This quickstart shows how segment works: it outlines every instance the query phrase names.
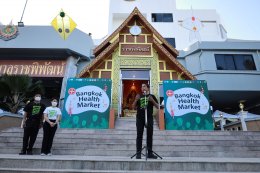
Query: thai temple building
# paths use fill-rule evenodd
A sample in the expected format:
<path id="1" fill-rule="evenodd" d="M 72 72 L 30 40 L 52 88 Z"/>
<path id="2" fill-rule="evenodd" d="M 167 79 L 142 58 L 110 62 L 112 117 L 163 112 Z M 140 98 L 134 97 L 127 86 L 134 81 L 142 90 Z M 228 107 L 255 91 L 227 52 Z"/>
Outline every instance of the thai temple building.
<path id="1" fill-rule="evenodd" d="M 242 102 L 245 104 L 245 110 L 259 114 L 260 105 L 258 99 L 260 92 L 258 85 L 259 79 L 260 56 L 259 51 L 260 46 L 259 41 L 253 40 L 245 40 L 231 39 L 227 37 L 227 32 L 224 28 L 220 19 L 226 16 L 219 16 L 216 10 L 180 10 L 176 8 L 176 1 L 168 0 L 161 1 L 159 6 L 156 0 L 152 0 L 147 3 L 143 0 L 127 1 L 116 0 L 110 2 L 109 25 L 109 33 L 113 32 L 131 11 L 135 7 L 137 7 L 150 24 L 174 47 L 179 51 L 177 59 L 197 80 L 206 80 L 208 85 L 210 100 L 214 110 L 220 110 L 232 113 L 239 111 L 239 103 Z"/>
<path id="2" fill-rule="evenodd" d="M 118 110 L 118 116 L 124 115 L 124 109 L 128 110 L 129 98 L 131 88 L 138 87 L 143 80 L 150 82 L 152 91 L 162 101 L 163 94 L 162 85 L 163 80 L 189 79 L 206 80 L 208 85 L 210 101 L 213 110 L 221 110 L 227 112 L 234 113 L 240 110 L 238 106 L 241 102 L 245 104 L 245 110 L 256 113 L 260 112 L 260 104 L 259 100 L 260 92 L 258 85 L 260 81 L 260 57 L 259 53 L 260 41 L 254 41 L 229 39 L 218 14 L 215 10 L 177 10 L 175 0 L 165 0 L 161 1 L 159 6 L 157 0 L 152 0 L 148 3 L 144 0 L 111 0 L 109 12 L 109 33 L 106 39 L 99 45 L 95 48 L 93 53 L 95 57 L 94 61 L 77 75 L 80 77 L 89 77 L 110 78 L 113 82 L 113 107 Z"/>
<path id="3" fill-rule="evenodd" d="M 51 26 L 29 26 L 17 27 L 18 34 L 11 34 L 8 41 L 0 39 L 0 74 L 28 74 L 36 80 L 41 79 L 50 92 L 47 100 L 54 94 L 62 100 L 64 99 L 67 78 L 73 77 L 90 78 L 106 78 L 112 80 L 112 106 L 117 116 L 131 116 L 136 113 L 129 111 L 129 106 L 133 100 L 133 96 L 140 91 L 141 82 L 148 82 L 151 86 L 151 91 L 162 103 L 163 97 L 162 81 L 167 80 L 206 80 L 208 86 L 210 103 L 213 111 L 218 110 L 230 113 L 235 113 L 239 111 L 238 103 L 243 103 L 246 110 L 256 114 L 260 114 L 260 90 L 259 86 L 260 80 L 260 41 L 241 40 L 228 38 L 220 17 L 215 10 L 181 10 L 177 9 L 175 0 L 162 0 L 158 6 L 158 0 L 150 0 L 148 4 L 146 0 L 110 0 L 109 15 L 108 36 L 99 44 L 95 46 L 91 35 L 84 33 L 77 29 L 64 42 Z"/>
<path id="4" fill-rule="evenodd" d="M 94 50 L 95 59 L 79 73 L 78 77 L 97 78 L 107 78 L 112 79 L 113 92 L 112 97 L 113 98 L 112 103 L 114 109 L 117 110 L 119 116 L 128 116 L 124 110 L 130 110 L 134 97 L 132 98 L 131 94 L 135 95 L 141 92 L 141 84 L 145 82 L 150 84 L 152 93 L 154 93 L 158 98 L 159 94 L 159 90 L 163 80 L 179 79 L 194 80 L 195 78 L 190 72 L 186 70 L 182 64 L 175 59 L 178 55 L 178 51 L 163 38 L 152 26 L 136 7 L 125 21 L 104 41 L 98 46 Z"/>
<path id="5" fill-rule="evenodd" d="M 23 143 L 30 129 L 38 130 L 38 126 L 23 126 L 23 114 L 14 114 L 0 109 L 0 172 L 98 172 L 102 173 L 115 172 L 138 172 L 142 173 L 173 172 L 227 172 L 260 172 L 260 40 L 242 40 L 229 38 L 221 19 L 216 10 L 178 9 L 175 0 L 109 0 L 108 33 L 104 38 L 94 40 L 91 33 L 87 34 L 76 28 L 75 23 L 73 30 L 59 20 L 66 16 L 63 11 L 54 19 L 51 26 L 41 26 L 13 25 L 0 26 L 0 80 L 3 74 L 22 74 L 29 75 L 35 81 L 41 80 L 45 89 L 41 102 L 50 107 L 52 97 L 59 98 L 58 102 L 62 117 L 60 122 L 53 118 L 57 112 L 52 107 L 48 116 L 40 130 L 32 150 L 27 149 L 26 155 L 18 155 L 23 147 Z M 150 115 L 150 105 L 146 107 L 149 92 L 154 95 L 159 103 L 159 107 L 154 102 L 153 119 Z M 49 140 L 51 148 L 46 156 L 43 152 L 44 137 L 55 133 L 54 140 Z M 136 118 L 137 110 L 132 106 L 136 95 L 142 93 L 137 107 L 145 111 Z M 143 83 L 150 85 L 150 91 L 141 89 Z M 32 108 L 35 113 L 41 107 L 36 105 Z M 139 144 L 141 140 L 142 151 L 139 158 Z M 7 101 L 0 95 L 0 104 Z M 77 1 L 70 2 L 78 6 Z M 95 10 L 101 12 L 98 5 Z M 89 26 L 93 23 L 86 21 Z M 30 135 L 30 144 L 33 137 Z M 47 126 L 53 127 L 51 131 Z M 61 38 L 67 35 L 67 39 Z M 84 11 L 79 14 L 85 15 Z"/>

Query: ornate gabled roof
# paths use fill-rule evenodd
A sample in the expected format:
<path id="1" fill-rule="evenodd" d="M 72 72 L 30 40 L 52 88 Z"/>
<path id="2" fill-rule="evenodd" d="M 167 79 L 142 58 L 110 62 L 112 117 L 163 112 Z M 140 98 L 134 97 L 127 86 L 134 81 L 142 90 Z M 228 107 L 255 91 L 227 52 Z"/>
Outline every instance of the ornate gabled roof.
<path id="1" fill-rule="evenodd" d="M 105 45 L 106 46 L 112 40 L 113 40 L 114 37 L 119 34 L 122 29 L 136 16 L 137 17 L 143 22 L 144 26 L 148 29 L 168 48 L 173 52 L 174 52 L 174 54 L 178 55 L 178 51 L 169 44 L 156 30 L 146 19 L 141 13 L 138 9 L 139 8 L 135 7 L 131 14 L 127 17 L 127 18 L 112 34 L 98 46 L 93 50 L 93 54 L 95 55 L 100 53 L 100 51 L 102 51 Z"/>
<path id="2" fill-rule="evenodd" d="M 96 58 L 86 67 L 78 74 L 78 77 L 83 77 L 87 76 L 87 73 L 90 73 L 93 68 L 97 67 L 101 62 L 101 60 L 109 55 L 110 52 L 111 54 L 118 45 L 119 47 L 119 35 L 125 27 L 129 24 L 131 20 L 136 19 L 140 20 L 143 26 L 153 34 L 153 40 L 154 48 L 158 51 L 162 52 L 170 61 L 174 63 L 179 70 L 182 71 L 183 75 L 187 77 L 189 79 L 195 79 L 195 77 L 182 66 L 175 58 L 178 56 L 179 52 L 166 41 L 156 30 L 146 19 L 136 7 L 135 7 L 133 11 L 121 25 L 106 39 L 98 46 L 93 50 L 93 54 L 94 54 Z"/>

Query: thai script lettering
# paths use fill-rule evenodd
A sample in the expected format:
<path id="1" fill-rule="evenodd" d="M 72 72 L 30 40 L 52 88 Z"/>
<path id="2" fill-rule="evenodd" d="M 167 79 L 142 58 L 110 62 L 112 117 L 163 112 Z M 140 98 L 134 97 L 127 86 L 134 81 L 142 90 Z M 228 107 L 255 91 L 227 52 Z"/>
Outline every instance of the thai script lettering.
<path id="1" fill-rule="evenodd" d="M 7 61 L 5 61 L 5 64 L 0 62 L 0 74 L 23 74 L 31 76 L 53 77 L 62 77 L 64 76 L 65 68 L 65 62 L 63 61 L 54 61 L 56 62 L 50 61 L 32 61 L 21 63 L 22 62 L 16 64 L 11 61 L 8 61 L 9 66 L 8 64 L 7 66 Z"/>
<path id="2" fill-rule="evenodd" d="M 135 52 L 150 52 L 150 47 L 149 46 L 145 47 L 141 47 L 137 46 L 138 47 L 122 47 L 122 51 Z"/>

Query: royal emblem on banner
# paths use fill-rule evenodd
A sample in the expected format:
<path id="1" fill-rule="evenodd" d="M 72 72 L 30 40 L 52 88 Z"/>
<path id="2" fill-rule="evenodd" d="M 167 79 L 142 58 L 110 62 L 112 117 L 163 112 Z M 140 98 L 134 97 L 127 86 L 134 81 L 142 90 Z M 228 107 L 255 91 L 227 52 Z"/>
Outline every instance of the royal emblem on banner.
<path id="1" fill-rule="evenodd" d="M 12 24 L 12 21 L 11 23 L 5 26 L 1 27 L 0 28 L 0 39 L 7 41 L 13 39 L 17 37 L 18 33 L 18 27 Z"/>

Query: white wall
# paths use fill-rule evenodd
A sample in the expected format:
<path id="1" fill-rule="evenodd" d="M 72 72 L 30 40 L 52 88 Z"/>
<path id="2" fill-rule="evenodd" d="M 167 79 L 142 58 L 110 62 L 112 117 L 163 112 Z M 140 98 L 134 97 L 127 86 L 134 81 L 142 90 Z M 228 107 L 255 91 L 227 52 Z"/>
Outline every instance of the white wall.
<path id="1" fill-rule="evenodd" d="M 118 18 L 122 18 L 121 19 L 120 23 L 122 23 L 129 15 L 136 6 L 145 17 L 146 15 L 143 14 L 147 14 L 147 15 L 146 19 L 150 22 L 151 22 L 151 13 L 172 13 L 176 8 L 176 4 L 175 0 L 160 0 L 160 2 L 157 1 L 159 0 L 136 0 L 132 1 L 118 0 L 110 0 L 109 11 L 109 34 L 111 34 L 116 28 L 116 26 L 120 26 L 118 24 L 119 21 Z M 112 21 L 117 20 L 117 23 Z M 123 15 L 125 17 L 122 17 L 122 13 Z"/>
<path id="2" fill-rule="evenodd" d="M 136 0 L 132 1 L 118 0 L 110 0 L 110 12 L 113 13 L 117 12 L 120 13 L 125 12 L 129 13 L 135 8 L 133 7 L 138 7 L 139 10 L 143 12 L 153 11 L 158 12 L 172 11 L 176 9 L 176 4 L 175 0 Z"/>
<path id="3" fill-rule="evenodd" d="M 259 74 L 260 76 L 260 72 L 255 72 L 257 71 L 251 72 L 247 72 L 249 73 L 243 72 L 239 73 L 238 71 L 234 71 L 228 70 L 230 71 L 209 71 L 205 71 L 205 73 L 201 73 L 200 75 L 196 75 L 197 79 L 200 80 L 206 80 L 208 85 L 208 89 L 210 90 L 219 91 L 260 91 L 259 85 L 260 81 Z"/>
<path id="4" fill-rule="evenodd" d="M 110 0 L 109 21 L 109 35 L 126 19 L 136 6 L 140 11 L 153 26 L 163 37 L 167 38 L 175 38 L 176 44 L 176 49 L 181 50 L 188 47 L 199 39 L 190 40 L 190 31 L 179 25 L 184 20 L 191 17 L 193 15 L 202 21 L 204 25 L 203 29 L 199 33 L 201 41 L 222 41 L 226 39 L 226 38 L 223 39 L 221 35 L 219 24 L 221 24 L 220 18 L 215 10 L 180 10 L 176 9 L 176 4 L 175 0 L 160 0 L 160 4 L 157 0 L 141 0 L 130 1 L 120 0 Z M 173 22 L 169 23 L 153 22 L 151 20 L 151 13 L 173 13 Z"/>
<path id="5" fill-rule="evenodd" d="M 200 39 L 190 40 L 190 31 L 186 29 L 181 26 L 181 22 L 191 17 L 193 13 L 196 18 L 197 18 L 202 22 L 204 27 L 199 31 L 199 36 L 201 41 L 224 41 L 226 38 L 223 39 L 221 35 L 220 30 L 219 24 L 221 24 L 220 18 L 216 11 L 214 10 L 193 10 L 193 12 L 191 10 L 177 10 L 174 14 L 174 19 L 175 23 L 174 27 L 176 28 L 173 36 L 176 38 L 176 46 L 178 50 L 182 50 L 188 47 L 195 42 L 199 40 Z"/>
<path id="6" fill-rule="evenodd" d="M 186 64 L 186 68 L 199 80 L 207 80 L 209 90 L 228 91 L 258 91 L 260 90 L 259 86 L 260 80 L 259 58 L 257 52 L 247 51 L 213 51 L 203 50 L 187 56 L 185 58 Z M 253 56 L 257 71 L 232 70 L 217 70 L 215 58 L 215 54 L 252 54 Z"/>
<path id="7" fill-rule="evenodd" d="M 200 63 L 201 56 L 200 58 L 201 52 L 197 52 L 197 53 L 190 55 L 186 57 L 185 56 L 186 68 L 187 69 L 193 74 L 196 74 L 200 72 L 201 70 L 201 61 Z"/>

